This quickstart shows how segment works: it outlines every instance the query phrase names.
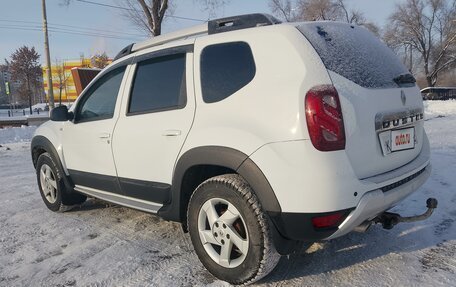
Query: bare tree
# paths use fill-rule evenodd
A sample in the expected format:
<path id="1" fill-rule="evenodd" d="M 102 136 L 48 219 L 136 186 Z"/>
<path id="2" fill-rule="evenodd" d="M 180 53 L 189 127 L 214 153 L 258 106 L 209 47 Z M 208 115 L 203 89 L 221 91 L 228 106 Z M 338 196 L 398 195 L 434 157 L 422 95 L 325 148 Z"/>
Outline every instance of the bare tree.
<path id="1" fill-rule="evenodd" d="M 303 0 L 299 2 L 299 9 L 302 16 L 303 20 L 317 21 L 318 20 L 328 20 L 337 21 L 343 19 L 343 12 L 340 7 L 339 1 L 329 0 Z"/>
<path id="2" fill-rule="evenodd" d="M 62 93 L 64 89 L 66 94 L 68 78 L 70 77 L 66 74 L 65 67 L 65 62 L 63 61 L 56 60 L 55 71 L 55 72 L 57 76 L 57 83 L 59 90 L 59 105 L 63 104 L 62 103 Z"/>
<path id="3" fill-rule="evenodd" d="M 80 63 L 80 67 L 83 68 L 90 68 L 91 63 L 90 62 L 85 56 L 83 52 L 82 51 L 79 55 Z"/>
<path id="4" fill-rule="evenodd" d="M 361 12 L 357 10 L 349 10 L 346 5 L 344 0 L 336 0 L 334 4 L 335 4 L 338 9 L 342 14 L 345 19 L 344 20 L 349 23 L 353 23 L 355 24 L 362 25 L 367 22 L 362 12 Z"/>
<path id="5" fill-rule="evenodd" d="M 10 67 L 10 71 L 12 75 L 13 80 L 19 81 L 22 85 L 19 91 L 21 97 L 28 99 L 28 103 L 30 108 L 30 114 L 32 114 L 32 87 L 35 87 L 37 84 L 37 80 L 42 72 L 41 67 L 39 63 L 39 55 L 36 51 L 34 47 L 30 48 L 26 46 L 22 46 L 15 51 L 11 56 Z"/>
<path id="6" fill-rule="evenodd" d="M 190 18 L 174 16 L 172 15 L 176 6 L 173 5 L 174 1 L 166 0 L 117 0 L 117 2 L 120 6 L 108 5 L 111 7 L 121 9 L 123 15 L 136 26 L 147 34 L 153 37 L 161 34 L 163 21 L 168 17 L 172 17 L 190 20 L 195 20 Z M 208 12 L 208 18 L 214 17 L 219 9 L 225 5 L 231 2 L 231 0 L 192 0 L 198 3 L 202 6 L 202 10 Z M 73 0 L 60 0 L 59 5 L 64 6 L 69 6 Z"/>
<path id="7" fill-rule="evenodd" d="M 286 21 L 298 21 L 303 20 L 307 21 L 328 20 L 336 21 L 343 19 L 343 12 L 339 3 L 344 1 L 330 0 L 269 0 L 269 6 L 274 14 L 279 17 L 284 19 Z"/>
<path id="8" fill-rule="evenodd" d="M 116 8 L 122 9 L 124 15 L 138 27 L 142 30 L 153 36 L 157 36 L 161 34 L 162 23 L 165 17 L 165 14 L 170 7 L 169 0 L 119 0 L 118 1 L 121 6 L 118 7 L 112 6 Z M 69 6 L 73 0 L 60 0 L 59 4 L 63 6 Z"/>
<path id="9" fill-rule="evenodd" d="M 386 29 L 384 37 L 385 42 L 396 51 L 402 48 L 407 47 L 416 51 L 419 57 L 415 60 L 416 64 L 420 64 L 428 86 L 435 86 L 439 80 L 439 76 L 446 71 L 456 66 L 456 21 L 456 0 L 407 0 L 403 3 L 397 5 L 395 11 L 389 18 L 389 24 Z"/>
<path id="10" fill-rule="evenodd" d="M 367 21 L 363 14 L 360 11 L 348 9 L 345 0 L 269 0 L 269 6 L 272 12 L 277 16 L 287 21 L 317 21 L 322 20 L 341 21 L 361 25 L 365 27 L 378 36 L 380 35 L 380 30 L 378 26 L 371 22 Z"/>
<path id="11" fill-rule="evenodd" d="M 194 0 L 194 2 L 198 2 L 202 7 L 202 10 L 208 13 L 208 19 L 213 18 L 217 16 L 217 13 L 221 8 L 230 3 L 230 0 Z"/>
<path id="12" fill-rule="evenodd" d="M 296 8 L 292 6 L 296 4 L 290 0 L 270 0 L 269 2 L 269 6 L 272 12 L 272 13 L 288 22 L 296 21 L 297 17 Z"/>
<path id="13" fill-rule="evenodd" d="M 106 53 L 107 52 L 104 52 L 100 54 L 95 54 L 95 55 L 91 57 L 91 66 L 97 68 L 102 69 L 106 67 L 109 64 L 110 60 Z"/>
<path id="14" fill-rule="evenodd" d="M 162 23 L 165 17 L 165 14 L 169 6 L 168 0 L 149 0 L 147 4 L 145 0 L 124 0 L 124 5 L 127 9 L 124 10 L 126 15 L 136 26 L 145 31 L 152 36 L 157 36 L 161 34 L 162 27 Z"/>
<path id="15" fill-rule="evenodd" d="M 123 14 L 136 26 L 151 36 L 157 36 L 161 34 L 161 29 L 163 21 L 168 17 L 173 17 L 180 18 L 173 15 L 176 8 L 174 5 L 175 1 L 161 0 L 119 0 L 119 4 L 124 7 Z M 208 12 L 208 18 L 215 17 L 219 9 L 229 3 L 230 3 L 230 0 L 194 0 L 194 3 L 198 3 L 202 8 L 202 10 Z"/>

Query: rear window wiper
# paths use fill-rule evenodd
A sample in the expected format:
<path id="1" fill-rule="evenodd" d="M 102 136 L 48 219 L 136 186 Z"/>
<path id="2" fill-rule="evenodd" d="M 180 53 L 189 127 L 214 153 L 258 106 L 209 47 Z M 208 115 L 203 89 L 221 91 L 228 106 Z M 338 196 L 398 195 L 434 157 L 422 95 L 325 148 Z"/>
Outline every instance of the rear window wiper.
<path id="1" fill-rule="evenodd" d="M 416 80 L 413 75 L 408 73 L 409 74 L 402 74 L 398 76 L 393 79 L 394 82 L 399 85 L 403 84 L 414 83 L 416 82 Z"/>

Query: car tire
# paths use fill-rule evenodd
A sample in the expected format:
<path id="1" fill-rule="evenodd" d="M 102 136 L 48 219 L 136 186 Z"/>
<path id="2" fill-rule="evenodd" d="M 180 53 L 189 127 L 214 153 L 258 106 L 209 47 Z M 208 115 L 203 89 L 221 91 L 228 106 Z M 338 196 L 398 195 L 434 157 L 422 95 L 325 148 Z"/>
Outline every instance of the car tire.
<path id="1" fill-rule="evenodd" d="M 197 187 L 190 200 L 187 215 L 189 232 L 195 250 L 200 260 L 206 268 L 210 272 L 216 277 L 232 284 L 249 284 L 261 279 L 272 271 L 278 263 L 280 256 L 273 245 L 269 222 L 255 194 L 247 182 L 240 176 L 236 174 L 228 174 L 210 178 Z"/>
<path id="2" fill-rule="evenodd" d="M 49 153 L 45 152 L 39 156 L 36 166 L 36 172 L 38 184 L 41 196 L 44 202 L 49 209 L 56 212 L 61 212 L 69 210 L 72 206 L 83 203 L 86 199 L 86 196 L 67 189 L 63 179 L 63 173 L 56 162 Z"/>

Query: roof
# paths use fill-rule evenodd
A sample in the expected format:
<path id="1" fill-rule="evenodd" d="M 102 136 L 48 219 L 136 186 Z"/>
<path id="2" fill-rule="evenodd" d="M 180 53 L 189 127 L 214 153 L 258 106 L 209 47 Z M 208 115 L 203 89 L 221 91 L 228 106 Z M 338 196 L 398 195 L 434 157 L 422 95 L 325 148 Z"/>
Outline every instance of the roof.
<path id="1" fill-rule="evenodd" d="M 202 35 L 208 35 L 255 27 L 271 25 L 282 23 L 271 15 L 255 13 L 257 14 L 251 14 L 241 15 L 212 20 L 211 20 L 204 24 L 180 30 L 155 37 L 140 43 L 130 45 L 121 50 L 113 60 L 116 60 L 137 51 L 175 41 L 196 37 Z"/>

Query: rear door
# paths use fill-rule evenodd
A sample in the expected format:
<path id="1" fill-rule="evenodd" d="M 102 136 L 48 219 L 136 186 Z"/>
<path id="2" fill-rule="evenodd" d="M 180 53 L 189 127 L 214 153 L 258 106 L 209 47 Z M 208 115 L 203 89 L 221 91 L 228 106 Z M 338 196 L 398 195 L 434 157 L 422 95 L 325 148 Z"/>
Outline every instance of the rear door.
<path id="1" fill-rule="evenodd" d="M 195 103 L 193 91 L 193 54 L 185 47 L 172 49 L 144 55 L 136 57 L 135 63 L 132 67 L 133 73 L 130 90 L 114 132 L 113 143 L 113 152 L 120 184 L 126 196 L 162 204 L 168 200 L 174 166 L 179 153 L 192 124 L 195 110 Z"/>
<path id="2" fill-rule="evenodd" d="M 358 177 L 362 179 L 392 170 L 406 164 L 416 158 L 420 152 L 425 138 L 423 128 L 423 105 L 420 92 L 409 72 L 392 51 L 371 33 L 364 28 L 343 23 L 315 22 L 301 25 L 297 27 L 311 43 L 320 56 L 328 71 L 332 81 L 339 94 L 343 113 L 346 137 L 346 152 Z"/>

